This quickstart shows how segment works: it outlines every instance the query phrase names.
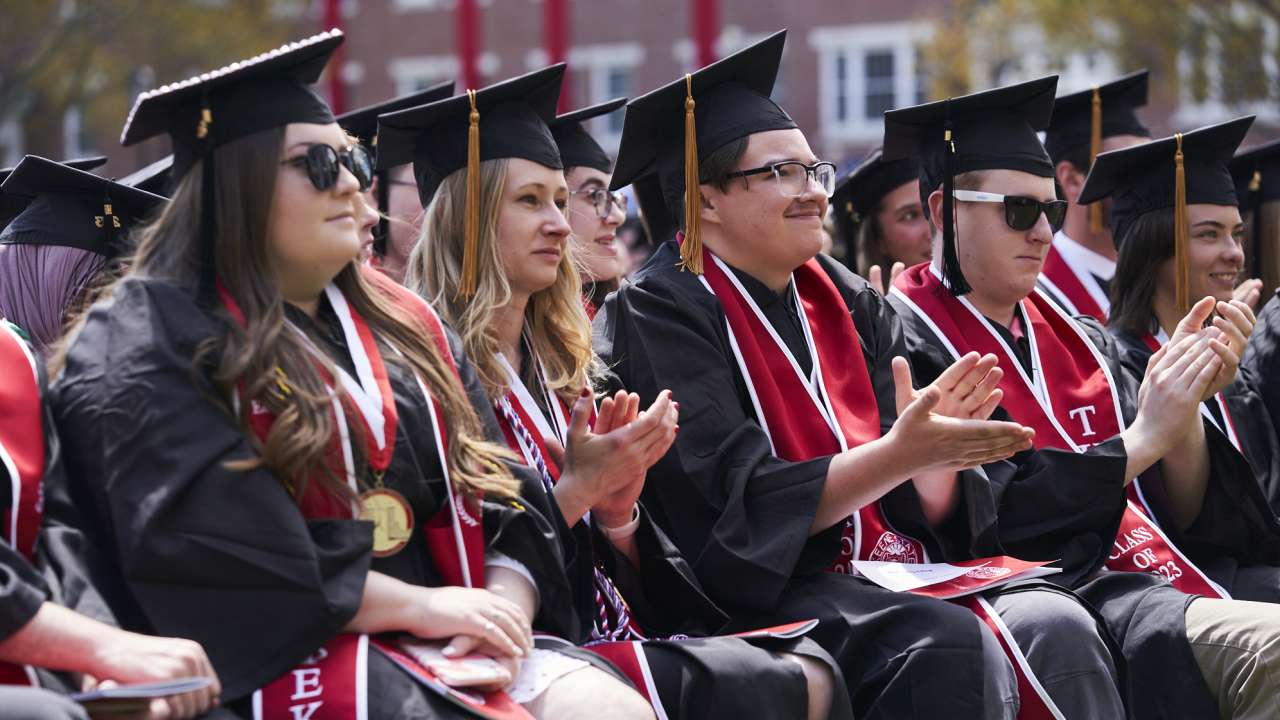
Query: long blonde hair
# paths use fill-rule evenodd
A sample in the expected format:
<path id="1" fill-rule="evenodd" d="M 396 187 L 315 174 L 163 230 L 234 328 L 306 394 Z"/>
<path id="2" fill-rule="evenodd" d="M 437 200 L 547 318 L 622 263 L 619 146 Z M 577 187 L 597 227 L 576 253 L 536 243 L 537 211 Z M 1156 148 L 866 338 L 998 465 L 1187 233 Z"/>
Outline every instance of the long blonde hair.
<path id="1" fill-rule="evenodd" d="M 446 177 L 427 208 L 420 240 L 411 255 L 405 285 L 431 302 L 462 337 L 465 349 L 491 399 L 499 397 L 507 391 L 507 382 L 497 358 L 500 351 L 494 319 L 513 297 L 498 248 L 498 222 L 508 169 L 507 159 L 481 161 L 476 294 L 464 301 L 458 295 L 463 253 L 466 169 L 461 169 Z M 549 389 L 571 404 L 582 388 L 595 383 L 602 368 L 591 347 L 590 323 L 583 305 L 580 270 L 570 243 L 566 243 L 554 285 L 532 295 L 524 313 L 533 351 L 545 368 Z"/>
<path id="2" fill-rule="evenodd" d="M 252 134 L 211 151 L 217 155 L 213 178 L 218 234 L 216 240 L 218 277 L 245 317 L 243 328 L 222 308 L 212 311 L 224 321 L 225 332 L 202 341 L 193 358 L 193 381 L 229 414 L 235 414 L 228 399 L 237 393 L 266 407 L 277 418 L 263 443 L 248 426 L 249 401 L 242 402 L 237 421 L 259 453 L 259 458 L 228 463 L 234 470 L 265 466 L 301 500 L 311 478 L 339 497 L 350 497 L 351 491 L 326 463 L 330 441 L 337 429 L 331 412 L 330 389 L 321 374 L 337 375 L 328 358 L 319 358 L 320 368 L 297 334 L 287 331 L 283 300 L 267 252 L 267 228 L 284 135 L 283 127 Z M 386 359 L 407 366 L 416 372 L 442 409 L 445 419 L 450 475 L 458 489 L 471 498 L 482 492 L 513 498 L 518 492 L 518 483 L 498 461 L 507 451 L 484 440 L 484 430 L 460 383 L 418 319 L 398 307 L 387 292 L 365 281 L 360 270 L 351 262 L 333 281 L 377 336 L 397 350 Z M 198 162 L 182 180 L 160 217 L 141 232 L 137 253 L 126 276 L 160 278 L 193 290 L 199 285 L 202 165 Z M 286 395 L 275 391 L 279 371 L 285 375 L 290 391 Z M 200 370 L 212 372 L 212 389 Z M 65 355 L 60 353 L 55 364 L 60 369 Z M 352 432 L 362 431 L 356 422 Z"/>

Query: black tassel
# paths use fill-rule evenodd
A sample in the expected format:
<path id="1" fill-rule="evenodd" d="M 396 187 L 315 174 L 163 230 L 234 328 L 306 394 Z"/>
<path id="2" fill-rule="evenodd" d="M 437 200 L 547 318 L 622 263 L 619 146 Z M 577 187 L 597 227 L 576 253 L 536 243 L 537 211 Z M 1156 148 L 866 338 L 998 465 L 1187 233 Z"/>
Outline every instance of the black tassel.
<path id="1" fill-rule="evenodd" d="M 944 124 L 944 166 L 942 210 L 943 251 L 942 264 L 943 278 L 952 294 L 957 297 L 970 293 L 971 288 L 963 276 L 957 253 L 954 226 L 954 160 L 955 148 L 949 113 Z"/>
<path id="2" fill-rule="evenodd" d="M 389 173 L 385 171 L 375 171 L 375 195 L 376 209 L 379 214 L 379 220 L 373 244 L 373 253 L 380 258 L 386 255 L 390 229 L 387 214 L 389 210 L 389 188 L 390 180 Z"/>

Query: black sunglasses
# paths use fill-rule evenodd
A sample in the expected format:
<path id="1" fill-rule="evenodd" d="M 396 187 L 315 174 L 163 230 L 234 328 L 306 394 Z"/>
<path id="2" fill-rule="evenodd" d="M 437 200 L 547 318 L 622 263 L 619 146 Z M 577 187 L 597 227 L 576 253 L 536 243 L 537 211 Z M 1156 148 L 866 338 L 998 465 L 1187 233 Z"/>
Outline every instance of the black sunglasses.
<path id="1" fill-rule="evenodd" d="M 370 154 L 363 146 L 357 145 L 341 150 L 337 150 L 326 144 L 319 143 L 309 145 L 305 154 L 284 160 L 281 164 L 305 169 L 312 184 L 319 191 L 327 191 L 335 185 L 338 179 L 341 167 L 345 167 L 357 180 L 361 191 L 367 190 L 372 186 L 373 170 L 373 162 Z"/>
<path id="2" fill-rule="evenodd" d="M 1026 196 L 1005 195 L 968 190 L 954 190 L 953 197 L 959 201 L 969 202 L 1003 203 L 1006 224 L 1015 231 L 1028 231 L 1034 227 L 1043 213 L 1054 233 L 1062 229 L 1069 204 L 1065 200 L 1042 201 Z"/>

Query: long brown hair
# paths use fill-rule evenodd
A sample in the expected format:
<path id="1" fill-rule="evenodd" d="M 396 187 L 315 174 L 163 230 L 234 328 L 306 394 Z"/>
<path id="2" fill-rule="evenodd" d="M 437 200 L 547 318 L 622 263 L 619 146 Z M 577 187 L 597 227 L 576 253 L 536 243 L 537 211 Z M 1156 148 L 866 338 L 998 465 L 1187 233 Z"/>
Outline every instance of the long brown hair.
<path id="1" fill-rule="evenodd" d="M 194 382 L 206 387 L 205 374 L 212 380 L 211 399 L 232 414 L 231 397 L 242 397 L 238 421 L 260 453 L 259 458 L 229 464 L 235 468 L 267 467 L 301 498 L 312 477 L 341 498 L 352 492 L 325 462 L 336 427 L 331 411 L 331 391 L 322 374 L 337 375 L 331 361 L 310 355 L 297 333 L 287 331 L 283 299 L 270 262 L 267 232 L 285 129 L 275 128 L 244 137 L 214 150 L 217 277 L 245 316 L 243 328 L 221 307 L 213 312 L 223 320 L 224 332 L 200 343 L 193 359 Z M 376 336 L 399 352 L 388 353 L 387 361 L 409 366 L 420 377 L 448 420 L 445 424 L 451 480 L 469 497 L 482 492 L 514 497 L 518 484 L 498 461 L 505 451 L 483 440 L 483 429 L 464 391 L 422 325 L 411 314 L 397 309 L 392 298 L 363 280 L 360 270 L 351 262 L 333 280 L 351 306 L 366 320 Z M 194 292 L 199 278 L 202 165 L 198 161 L 177 186 L 174 196 L 158 219 L 142 230 L 129 276 L 164 279 Z M 247 427 L 250 400 L 257 401 L 277 417 L 263 443 Z M 287 380 L 288 394 L 276 390 L 280 372 Z M 352 431 L 361 432 L 360 424 L 352 423 Z"/>
<path id="2" fill-rule="evenodd" d="M 1123 237 L 1117 239 L 1119 250 L 1115 274 L 1111 282 L 1111 305 L 1108 315 L 1108 325 L 1126 333 L 1141 337 L 1155 328 L 1155 297 L 1159 282 L 1159 270 L 1162 264 L 1174 255 L 1175 248 L 1174 241 L 1175 233 L 1173 208 L 1167 208 L 1148 212 L 1135 218 L 1126 229 Z"/>
<path id="3" fill-rule="evenodd" d="M 480 166 L 478 277 L 476 294 L 466 302 L 458 298 L 464 241 L 465 169 L 453 173 L 444 180 L 427 209 L 421 238 L 410 258 L 406 285 L 432 303 L 462 336 L 468 357 L 472 360 L 490 398 L 497 398 L 507 391 L 507 383 L 497 357 L 500 350 L 493 318 L 510 301 L 511 292 L 497 247 L 498 220 L 507 174 L 507 159 L 484 160 Z M 550 389 L 571 404 L 581 389 L 595 382 L 601 367 L 591 348 L 590 322 L 582 302 L 582 283 L 570 241 L 559 264 L 555 284 L 532 295 L 524 313 L 533 349 L 545 369 Z"/>

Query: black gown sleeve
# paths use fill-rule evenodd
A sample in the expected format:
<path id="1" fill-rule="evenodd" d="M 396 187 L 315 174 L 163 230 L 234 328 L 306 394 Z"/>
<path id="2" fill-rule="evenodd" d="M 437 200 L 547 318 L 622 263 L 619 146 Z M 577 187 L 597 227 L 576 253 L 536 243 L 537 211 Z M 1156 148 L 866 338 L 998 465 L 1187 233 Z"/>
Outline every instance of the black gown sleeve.
<path id="1" fill-rule="evenodd" d="M 41 576 L 24 557 L 4 541 L 0 539 L 0 644 L 32 620 L 43 603 L 49 599 L 49 592 Z M 4 472 L 0 466 L 0 475 Z"/>
<path id="2" fill-rule="evenodd" d="M 1205 417 L 1203 421 L 1210 463 L 1209 477 L 1200 513 L 1187 529 L 1180 529 L 1173 519 L 1158 464 L 1142 476 L 1144 491 L 1161 527 L 1194 562 L 1208 564 L 1225 557 L 1240 563 L 1273 562 L 1280 559 L 1280 523 L 1263 495 L 1250 461 Z M 1141 383 L 1152 351 L 1139 339 L 1116 331 L 1116 354 L 1123 371 L 1134 385 Z"/>
<path id="3" fill-rule="evenodd" d="M 1128 457 L 1118 436 L 1093 447 L 1083 454 L 1051 448 L 1025 451 L 1005 461 L 985 465 L 982 469 L 989 482 L 986 489 L 995 503 L 995 546 L 1000 553 L 1032 561 L 1058 561 L 1064 572 L 1046 579 L 1072 588 L 1094 572 L 1107 559 L 1125 507 L 1124 473 Z M 952 363 L 952 357 L 932 331 L 906 305 L 891 297 L 903 321 L 907 346 L 916 383 L 922 386 L 932 382 Z M 1012 420 L 1005 408 L 998 408 L 992 419 Z M 966 488 L 976 493 L 983 489 L 971 485 Z"/>
<path id="4" fill-rule="evenodd" d="M 579 610 L 572 601 L 575 595 L 570 572 L 578 568 L 577 545 L 551 497 L 545 492 L 540 479 L 514 456 L 504 460 L 505 466 L 520 483 L 520 498 L 516 500 L 486 500 L 482 506 L 488 547 L 522 563 L 533 577 L 539 594 L 538 613 L 532 620 L 536 630 L 575 640 L 584 632 Z M 445 326 L 445 334 L 466 393 L 482 424 L 486 439 L 503 448 L 506 444 L 492 407 L 474 366 L 466 356 L 461 339 L 450 327 Z"/>
<path id="5" fill-rule="evenodd" d="M 639 394 L 644 404 L 651 403 L 662 389 L 670 389 L 681 407 L 680 430 L 670 451 L 649 471 L 643 496 L 649 511 L 681 550 L 711 598 L 724 608 L 771 609 L 793 575 L 824 571 L 839 551 L 839 525 L 810 538 L 809 532 L 825 483 L 830 456 L 803 462 L 786 462 L 773 457 L 768 438 L 741 400 L 749 396 L 733 358 L 719 305 L 692 274 L 677 271 L 675 246 L 668 242 L 659 249 L 637 280 L 610 296 L 594 322 L 596 351 L 626 389 Z"/>
<path id="6" fill-rule="evenodd" d="M 1248 370 L 1256 380 L 1256 387 L 1267 409 L 1274 427 L 1280 428 L 1280 290 L 1264 306 L 1258 315 L 1258 322 L 1249 340 L 1242 362 L 1242 367 Z"/>
<path id="7" fill-rule="evenodd" d="M 111 607 L 127 629 L 158 635 L 186 637 L 202 643 L 222 681 L 225 702 L 241 698 L 298 663 L 344 627 L 359 608 L 371 557 L 371 525 L 361 521 L 304 519 L 292 497 L 269 471 L 231 469 L 227 461 L 252 459 L 255 452 L 229 413 L 199 389 L 192 361 L 195 345 L 216 333 L 214 322 L 185 292 L 160 281 L 134 279 L 121 284 L 110 299 L 95 306 L 69 352 L 66 368 L 51 392 L 51 406 L 60 428 L 68 474 L 81 485 L 104 537 L 95 540 L 114 561 L 118 575 Z"/>

